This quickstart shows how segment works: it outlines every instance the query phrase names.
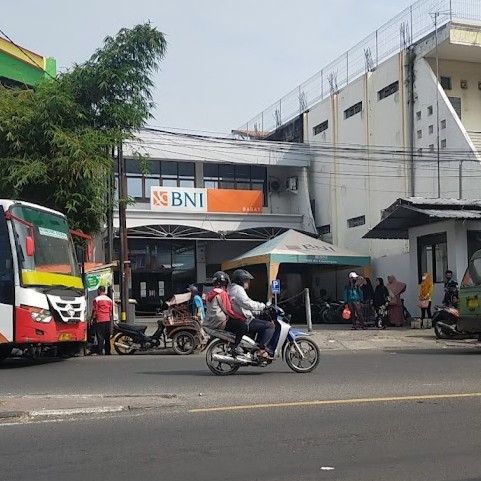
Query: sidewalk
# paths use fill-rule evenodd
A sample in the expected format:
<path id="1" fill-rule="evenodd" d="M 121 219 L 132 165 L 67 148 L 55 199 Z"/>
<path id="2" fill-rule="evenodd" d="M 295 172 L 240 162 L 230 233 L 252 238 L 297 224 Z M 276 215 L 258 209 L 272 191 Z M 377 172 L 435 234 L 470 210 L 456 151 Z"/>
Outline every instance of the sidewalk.
<path id="1" fill-rule="evenodd" d="M 381 330 L 372 327 L 365 330 L 351 330 L 351 324 L 327 325 L 314 324 L 311 335 L 322 350 L 341 351 L 349 350 L 353 351 L 362 350 L 407 349 L 432 349 L 455 348 L 481 348 L 481 343 L 476 340 L 437 340 L 433 329 L 412 329 L 408 327 L 394 327 Z M 148 325 L 147 334 L 152 334 L 156 328 L 156 318 L 137 318 L 135 324 Z M 292 325 L 296 329 L 307 332 L 307 325 Z"/>

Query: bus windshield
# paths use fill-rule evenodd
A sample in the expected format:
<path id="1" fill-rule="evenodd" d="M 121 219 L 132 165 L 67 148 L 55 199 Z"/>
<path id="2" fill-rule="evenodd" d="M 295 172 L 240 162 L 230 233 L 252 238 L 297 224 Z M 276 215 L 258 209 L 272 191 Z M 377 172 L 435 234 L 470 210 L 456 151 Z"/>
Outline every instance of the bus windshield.
<path id="1" fill-rule="evenodd" d="M 12 214 L 33 225 L 33 229 L 18 220 L 12 219 L 13 224 L 21 274 L 22 285 L 50 286 L 55 285 L 78 288 L 83 286 L 76 259 L 75 253 L 66 218 L 60 215 L 33 208 L 29 206 L 17 206 L 11 209 Z M 33 256 L 27 256 L 25 249 L 27 236 L 33 233 L 35 252 Z"/>

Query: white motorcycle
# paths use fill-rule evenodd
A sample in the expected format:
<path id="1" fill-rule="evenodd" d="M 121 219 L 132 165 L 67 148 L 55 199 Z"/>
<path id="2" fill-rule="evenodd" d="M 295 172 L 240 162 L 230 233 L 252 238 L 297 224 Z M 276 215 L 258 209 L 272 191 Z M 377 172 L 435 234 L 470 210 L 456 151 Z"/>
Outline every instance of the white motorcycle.
<path id="1" fill-rule="evenodd" d="M 319 363 L 320 357 L 320 350 L 316 343 L 310 338 L 308 334 L 294 329 L 289 324 L 284 312 L 280 307 L 271 306 L 266 309 L 264 314 L 276 324 L 275 334 L 269 344 L 274 353 L 273 360 L 255 356 L 260 347 L 255 340 L 248 336 L 243 336 L 240 346 L 244 351 L 243 355 L 232 356 L 231 347 L 236 336 L 227 331 L 204 328 L 212 339 L 206 350 L 206 362 L 209 369 L 216 375 L 224 376 L 236 373 L 241 366 L 265 367 L 282 356 L 290 368 L 297 373 L 307 373 L 313 371 Z"/>

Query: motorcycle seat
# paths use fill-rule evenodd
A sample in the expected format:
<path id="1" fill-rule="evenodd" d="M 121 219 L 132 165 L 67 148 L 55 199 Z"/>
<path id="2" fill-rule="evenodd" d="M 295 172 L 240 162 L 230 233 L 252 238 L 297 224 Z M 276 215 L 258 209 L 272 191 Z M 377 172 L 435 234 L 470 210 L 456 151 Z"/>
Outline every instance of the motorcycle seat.
<path id="1" fill-rule="evenodd" d="M 143 332 L 147 329 L 147 326 L 143 325 L 134 325 L 126 323 L 120 322 L 117 324 L 117 328 L 120 330 L 130 331 Z"/>

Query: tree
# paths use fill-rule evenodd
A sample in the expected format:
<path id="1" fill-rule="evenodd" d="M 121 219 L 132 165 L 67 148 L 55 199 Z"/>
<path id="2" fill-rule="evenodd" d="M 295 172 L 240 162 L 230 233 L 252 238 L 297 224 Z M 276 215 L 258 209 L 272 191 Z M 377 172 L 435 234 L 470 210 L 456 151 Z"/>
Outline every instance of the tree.
<path id="1" fill-rule="evenodd" d="M 73 228 L 92 234 L 98 233 L 104 224 L 106 209 L 107 180 L 113 166 L 109 150 L 128 139 L 151 118 L 152 100 L 152 74 L 157 70 L 166 50 L 166 39 L 150 22 L 130 29 L 123 29 L 114 37 L 107 37 L 102 48 L 98 49 L 89 60 L 52 79 L 45 80 L 32 89 L 24 89 L 0 87 L 0 197 L 15 198 L 38 203 L 66 213 Z"/>

